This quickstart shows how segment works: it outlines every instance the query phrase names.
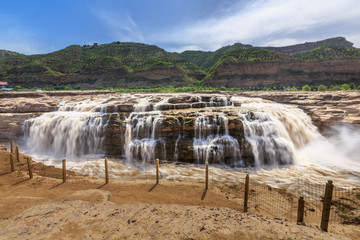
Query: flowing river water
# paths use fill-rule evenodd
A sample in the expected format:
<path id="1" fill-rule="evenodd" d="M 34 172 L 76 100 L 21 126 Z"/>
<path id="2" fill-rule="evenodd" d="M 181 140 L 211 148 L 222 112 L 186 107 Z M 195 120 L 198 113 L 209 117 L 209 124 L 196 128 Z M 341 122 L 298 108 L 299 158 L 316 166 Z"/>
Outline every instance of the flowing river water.
<path id="1" fill-rule="evenodd" d="M 64 102 L 59 105 L 57 111 L 43 114 L 25 121 L 23 126 L 26 150 L 35 160 L 60 167 L 60 159 L 67 159 L 67 167 L 82 174 L 90 174 L 102 178 L 104 174 L 103 161 L 109 149 L 117 154 L 110 154 L 110 177 L 121 179 L 146 179 L 154 174 L 154 159 L 159 158 L 161 162 L 161 176 L 166 179 L 180 181 L 191 179 L 203 180 L 205 161 L 210 163 L 210 178 L 214 181 L 234 183 L 242 181 L 245 172 L 250 173 L 252 178 L 275 187 L 291 188 L 298 179 L 303 179 L 320 184 L 332 179 L 337 185 L 352 186 L 360 186 L 360 131 L 354 128 L 341 126 L 335 127 L 329 137 L 322 136 L 306 114 L 295 106 L 280 104 L 256 98 L 235 97 L 218 95 L 191 95 L 186 106 L 182 106 L 180 101 L 173 105 L 174 96 L 164 94 L 155 97 L 151 95 L 125 96 L 121 101 L 131 102 L 132 110 L 122 114 L 123 105 L 119 105 L 120 100 L 116 98 L 91 99 L 80 102 Z M 119 139 L 114 145 L 111 139 Z"/>

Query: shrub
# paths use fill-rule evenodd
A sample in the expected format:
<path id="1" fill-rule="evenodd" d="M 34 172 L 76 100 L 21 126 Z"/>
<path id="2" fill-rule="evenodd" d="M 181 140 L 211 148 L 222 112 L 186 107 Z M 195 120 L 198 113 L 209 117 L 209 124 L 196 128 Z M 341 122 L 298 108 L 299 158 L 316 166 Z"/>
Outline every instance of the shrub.
<path id="1" fill-rule="evenodd" d="M 302 87 L 302 91 L 310 91 L 311 89 L 312 88 L 308 85 L 306 85 Z"/>
<path id="2" fill-rule="evenodd" d="M 349 91 L 351 89 L 349 84 L 342 84 L 341 86 L 341 90 L 344 91 Z"/>
<path id="3" fill-rule="evenodd" d="M 320 91 L 326 91 L 327 89 L 327 87 L 323 85 L 319 85 L 317 90 Z"/>
<path id="4" fill-rule="evenodd" d="M 341 89 L 341 87 L 337 85 L 335 86 L 331 86 L 330 89 L 332 91 L 340 91 Z"/>

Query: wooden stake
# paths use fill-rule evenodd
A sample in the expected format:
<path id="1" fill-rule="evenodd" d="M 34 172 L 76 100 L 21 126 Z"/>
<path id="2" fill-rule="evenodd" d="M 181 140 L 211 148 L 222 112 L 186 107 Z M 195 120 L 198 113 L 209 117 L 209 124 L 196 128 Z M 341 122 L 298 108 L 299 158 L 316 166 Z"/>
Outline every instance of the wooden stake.
<path id="1" fill-rule="evenodd" d="M 208 189 L 208 162 L 206 162 L 206 168 L 205 183 L 205 188 Z"/>
<path id="2" fill-rule="evenodd" d="M 328 183 L 326 183 L 324 199 L 323 204 L 322 214 L 321 223 L 321 229 L 326 232 L 328 231 L 328 227 L 330 214 L 332 197 L 333 191 L 333 181 L 329 180 Z"/>
<path id="3" fill-rule="evenodd" d="M 108 170 L 108 160 L 106 156 L 105 159 L 105 175 L 106 185 L 109 181 Z"/>
<path id="4" fill-rule="evenodd" d="M 27 161 L 29 176 L 29 178 L 32 179 L 33 177 L 32 168 L 31 159 L 28 157 L 26 157 Z"/>
<path id="5" fill-rule="evenodd" d="M 248 203 L 249 187 L 249 174 L 247 174 L 245 180 L 245 184 L 244 199 L 244 212 L 247 212 L 248 210 Z"/>
<path id="6" fill-rule="evenodd" d="M 11 142 L 11 151 L 9 152 L 13 153 L 14 151 L 14 143 L 12 139 Z"/>
<path id="7" fill-rule="evenodd" d="M 19 162 L 20 162 L 19 149 L 17 145 L 16 148 L 16 152 L 15 150 L 16 156 L 16 161 Z"/>
<path id="8" fill-rule="evenodd" d="M 297 219 L 297 223 L 303 223 L 304 221 L 304 206 L 305 202 L 304 201 L 304 197 L 301 196 L 298 201 L 298 210 Z"/>
<path id="9" fill-rule="evenodd" d="M 14 172 L 14 166 L 13 155 L 11 152 L 10 156 L 10 160 L 11 172 Z"/>
<path id="10" fill-rule="evenodd" d="M 62 161 L 62 173 L 63 183 L 67 182 L 66 181 L 66 161 L 64 158 Z"/>
<path id="11" fill-rule="evenodd" d="M 156 159 L 156 184 L 159 184 L 159 159 Z"/>

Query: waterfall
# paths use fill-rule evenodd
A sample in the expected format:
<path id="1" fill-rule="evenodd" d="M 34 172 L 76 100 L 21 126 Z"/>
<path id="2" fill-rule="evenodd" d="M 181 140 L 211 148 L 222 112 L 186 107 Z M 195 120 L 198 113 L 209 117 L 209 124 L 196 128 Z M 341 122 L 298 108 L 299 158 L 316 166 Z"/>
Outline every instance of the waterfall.
<path id="1" fill-rule="evenodd" d="M 260 99 L 237 98 L 232 99 L 242 106 L 238 109 L 238 114 L 243 124 L 245 139 L 251 145 L 255 163 L 255 167 L 260 167 L 266 165 L 275 167 L 279 165 L 289 164 L 293 163 L 295 156 L 295 149 L 302 147 L 310 141 L 319 137 L 320 135 L 317 131 L 316 127 L 312 125 L 311 120 L 305 113 L 296 107 L 279 104 L 274 103 Z"/>
<path id="2" fill-rule="evenodd" d="M 209 103 L 207 103 L 207 106 L 210 107 L 214 107 L 231 106 L 233 103 L 231 99 L 230 99 L 226 96 L 213 96 L 212 98 L 211 96 Z"/>
<path id="3" fill-rule="evenodd" d="M 236 166 L 237 167 L 242 165 L 239 145 L 236 139 L 229 135 L 228 124 L 228 120 L 225 116 L 211 115 L 206 115 L 204 116 L 200 116 L 196 118 L 194 130 L 195 134 L 193 146 L 194 150 L 194 156 L 198 164 L 206 162 L 217 163 L 226 163 L 232 166 Z M 227 157 L 229 152 L 231 152 L 231 157 Z"/>
<path id="4" fill-rule="evenodd" d="M 135 112 L 130 114 L 126 121 L 125 144 L 124 148 L 127 161 L 130 163 L 134 160 L 142 160 L 143 164 L 149 163 L 154 161 L 155 157 L 165 159 L 166 157 L 165 142 L 162 138 L 157 138 L 156 133 L 157 129 L 161 124 L 161 112 L 157 111 L 152 112 Z M 161 151 L 161 155 L 156 157 L 156 149 L 160 147 Z"/>
<path id="5" fill-rule="evenodd" d="M 108 121 L 99 114 L 86 112 L 53 112 L 51 113 L 46 113 L 38 117 L 30 119 L 25 121 L 23 126 L 28 148 L 31 152 L 43 153 L 60 158 L 72 159 L 76 159 L 84 155 L 99 154 L 103 153 L 104 128 Z"/>
<path id="6" fill-rule="evenodd" d="M 175 95 L 171 94 L 137 94 L 113 96 L 76 101 L 62 102 L 58 105 L 58 111 L 43 114 L 25 121 L 24 128 L 27 145 L 30 150 L 35 153 L 44 153 L 58 158 L 77 159 L 84 155 L 101 154 L 112 154 L 122 156 L 132 165 L 138 163 L 144 164 L 151 163 L 156 159 L 192 162 L 202 164 L 206 162 L 220 164 L 224 164 L 234 167 L 252 166 L 256 167 L 284 165 L 293 163 L 296 159 L 296 151 L 320 135 L 312 124 L 310 118 L 301 110 L 293 106 L 278 104 L 266 100 L 210 94 Z M 186 109 L 176 108 L 181 101 L 190 106 Z M 193 102 L 203 103 L 194 108 L 189 108 Z"/>

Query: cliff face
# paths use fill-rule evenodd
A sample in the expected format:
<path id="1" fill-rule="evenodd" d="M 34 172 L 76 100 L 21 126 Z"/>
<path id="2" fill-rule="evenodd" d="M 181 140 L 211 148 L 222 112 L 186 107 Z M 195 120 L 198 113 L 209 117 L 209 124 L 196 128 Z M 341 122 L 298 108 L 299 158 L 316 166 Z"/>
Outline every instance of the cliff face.
<path id="1" fill-rule="evenodd" d="M 48 74 L 41 74 L 30 77 L 22 76 L 20 70 L 13 70 L 14 72 L 19 74 L 19 76 L 8 77 L 4 78 L 13 86 L 21 85 L 19 86 L 29 87 L 36 86 L 40 88 L 55 86 L 62 84 L 66 85 L 69 84 L 73 86 L 78 86 L 91 89 L 97 86 L 108 87 L 118 87 L 123 88 L 135 86 L 153 87 L 157 85 L 162 85 L 183 86 L 189 83 L 185 78 L 187 74 L 182 70 L 178 68 L 158 68 L 147 70 L 130 73 L 120 68 L 120 69 L 109 71 L 110 72 L 88 73 L 79 75 L 71 74 L 60 76 L 55 76 Z M 204 75 L 200 75 L 201 79 Z"/>
<path id="2" fill-rule="evenodd" d="M 217 67 L 212 78 L 209 79 L 205 84 L 208 86 L 214 86 L 221 87 L 221 86 L 242 88 L 247 87 L 281 86 L 279 85 L 290 86 L 319 85 L 322 84 L 327 85 L 347 83 L 352 82 L 356 84 L 360 84 L 360 59 L 339 59 L 337 60 L 328 60 L 312 62 L 299 61 L 283 62 L 260 62 L 224 63 Z"/>

